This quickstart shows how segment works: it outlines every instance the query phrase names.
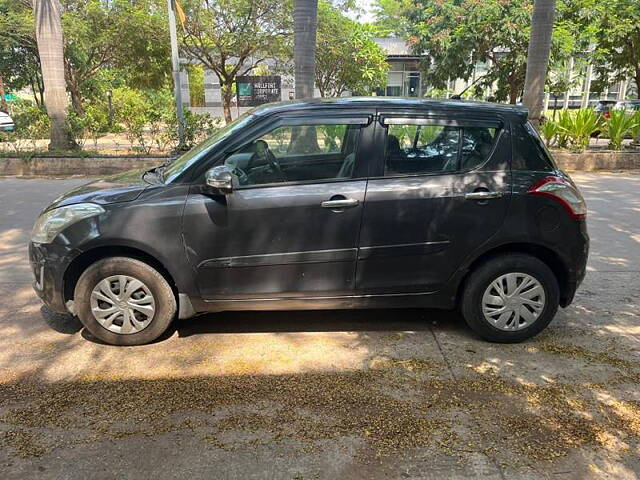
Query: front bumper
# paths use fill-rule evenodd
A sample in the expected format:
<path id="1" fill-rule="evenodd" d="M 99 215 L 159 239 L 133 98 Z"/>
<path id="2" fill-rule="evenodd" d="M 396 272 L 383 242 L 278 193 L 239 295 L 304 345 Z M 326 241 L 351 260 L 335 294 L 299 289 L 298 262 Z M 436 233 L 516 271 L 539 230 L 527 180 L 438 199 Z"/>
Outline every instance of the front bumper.
<path id="1" fill-rule="evenodd" d="M 34 275 L 33 287 L 35 292 L 50 309 L 56 312 L 64 313 L 68 313 L 65 303 L 64 286 L 64 275 L 73 258 L 79 253 L 73 249 L 59 245 L 53 244 L 41 244 L 30 242 L 29 247 L 29 257 L 32 271 Z"/>

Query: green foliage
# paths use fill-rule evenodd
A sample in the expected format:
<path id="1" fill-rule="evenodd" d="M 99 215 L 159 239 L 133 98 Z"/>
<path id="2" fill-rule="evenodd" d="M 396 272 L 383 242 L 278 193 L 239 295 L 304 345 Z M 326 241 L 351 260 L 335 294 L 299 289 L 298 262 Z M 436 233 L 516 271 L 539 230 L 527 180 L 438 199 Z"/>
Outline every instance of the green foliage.
<path id="1" fill-rule="evenodd" d="M 140 150 L 148 153 L 152 147 L 152 143 L 148 136 L 145 135 L 145 127 L 151 120 L 151 104 L 140 91 L 131 89 L 127 87 L 122 87 L 113 90 L 113 104 L 115 113 L 115 117 L 122 127 L 124 135 L 132 144 L 137 146 Z"/>
<path id="2" fill-rule="evenodd" d="M 322 97 L 336 97 L 348 90 L 361 94 L 369 94 L 373 89 L 385 87 L 388 68 L 384 51 L 375 43 L 368 32 L 358 23 L 348 18 L 330 4 L 321 0 L 318 5 L 318 26 L 316 56 L 316 84 Z"/>
<path id="3" fill-rule="evenodd" d="M 603 135 L 609 138 L 609 146 L 611 149 L 618 150 L 622 148 L 623 139 L 627 136 L 633 133 L 633 131 L 638 125 L 638 119 L 640 118 L 637 113 L 634 115 L 630 115 L 626 112 L 622 110 L 612 110 L 609 117 L 606 120 L 603 126 Z"/>
<path id="4" fill-rule="evenodd" d="M 184 111 L 185 123 L 184 127 L 185 139 L 185 148 L 191 148 L 213 135 L 216 131 L 223 127 L 223 119 L 211 117 L 208 113 L 200 114 L 194 113 L 190 111 Z M 174 139 L 177 145 L 177 135 Z"/>
<path id="5" fill-rule="evenodd" d="M 38 58 L 37 46 L 35 41 L 33 23 L 33 12 L 28 3 L 14 0 L 0 0 L 0 74 L 3 78 L 6 92 L 17 91 L 27 87 L 32 87 L 34 92 L 34 99 L 42 105 L 42 97 L 43 87 Z"/>
<path id="6" fill-rule="evenodd" d="M 109 131 L 109 123 L 107 106 L 104 104 L 90 104 L 85 107 L 83 113 L 79 114 L 74 111 L 69 111 L 68 119 L 70 130 L 74 138 L 77 145 L 83 148 L 88 138 L 92 140 L 96 150 L 98 146 L 98 139 Z"/>
<path id="7" fill-rule="evenodd" d="M 415 0 L 415 6 L 408 11 L 407 31 L 410 36 L 409 41 L 416 53 L 428 52 L 429 56 L 423 61 L 426 82 L 437 88 L 445 88 L 449 79 L 457 78 L 470 79 L 476 62 L 487 63 L 487 74 L 479 83 L 487 87 L 495 83 L 496 90 L 494 94 L 497 100 L 508 100 L 514 104 L 523 87 L 526 69 L 526 59 L 532 11 L 532 0 L 489 0 L 481 2 L 474 0 L 443 0 L 436 2 L 428 0 Z"/>
<path id="8" fill-rule="evenodd" d="M 225 118 L 228 123 L 231 119 L 230 107 L 233 96 L 233 87 L 237 76 L 248 74 L 256 67 L 263 64 L 267 58 L 287 60 L 291 59 L 292 21 L 292 1 L 276 2 L 269 0 L 211 0 L 204 2 L 197 0 L 184 0 L 181 4 L 186 16 L 185 30 L 181 32 L 181 49 L 184 55 L 190 56 L 215 73 L 220 81 Z"/>
<path id="9" fill-rule="evenodd" d="M 539 131 L 547 146 L 552 146 L 561 130 L 558 123 L 551 120 L 547 120 L 539 125 Z"/>
<path id="10" fill-rule="evenodd" d="M 557 122 L 559 131 L 557 143 L 560 148 L 568 147 L 577 151 L 582 151 L 588 146 L 591 136 L 601 128 L 600 116 L 592 109 L 587 108 L 578 110 L 574 113 L 564 109 L 560 114 Z"/>
<path id="11" fill-rule="evenodd" d="M 639 111 L 634 114 L 635 121 L 635 125 L 631 128 L 630 135 L 633 140 L 634 143 L 640 143 L 640 111 Z"/>
<path id="12" fill-rule="evenodd" d="M 191 107 L 205 107 L 205 91 L 204 70 L 202 65 L 189 65 L 187 68 L 189 82 L 190 102 Z"/>
<path id="13" fill-rule="evenodd" d="M 15 129 L 13 132 L 0 132 L 0 142 L 5 142 L 9 144 L 10 148 L 17 152 L 24 149 L 28 144 L 32 150 L 37 150 L 36 140 L 48 138 L 50 130 L 50 121 L 45 111 L 31 102 L 23 100 L 16 100 L 9 104 L 9 113 L 14 121 Z"/>
<path id="14" fill-rule="evenodd" d="M 609 86 L 617 82 L 631 77 L 635 81 L 637 90 L 640 91 L 640 51 L 640 3 L 636 0 L 610 0 L 603 2 L 596 0 L 580 0 L 579 7 L 575 9 L 579 13 L 582 30 L 589 36 L 590 42 L 595 48 L 591 56 L 595 61 L 595 72 L 598 78 L 592 85 L 592 91 L 600 92 Z"/>

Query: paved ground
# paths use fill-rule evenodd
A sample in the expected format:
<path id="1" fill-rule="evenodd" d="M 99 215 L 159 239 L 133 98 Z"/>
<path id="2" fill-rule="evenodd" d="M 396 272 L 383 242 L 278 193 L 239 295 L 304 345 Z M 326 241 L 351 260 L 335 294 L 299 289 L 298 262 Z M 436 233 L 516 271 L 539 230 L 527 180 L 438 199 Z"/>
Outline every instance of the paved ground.
<path id="1" fill-rule="evenodd" d="M 0 474 L 2 478 L 242 478 L 294 479 L 379 478 L 637 478 L 640 474 L 640 174 L 575 174 L 588 200 L 592 250 L 588 275 L 572 307 L 561 311 L 545 333 L 521 345 L 496 345 L 480 342 L 454 314 L 432 311 L 397 310 L 218 314 L 180 322 L 166 339 L 145 347 L 117 348 L 92 342 L 75 319 L 45 311 L 32 293 L 25 246 L 35 215 L 51 198 L 84 180 L 0 180 Z"/>

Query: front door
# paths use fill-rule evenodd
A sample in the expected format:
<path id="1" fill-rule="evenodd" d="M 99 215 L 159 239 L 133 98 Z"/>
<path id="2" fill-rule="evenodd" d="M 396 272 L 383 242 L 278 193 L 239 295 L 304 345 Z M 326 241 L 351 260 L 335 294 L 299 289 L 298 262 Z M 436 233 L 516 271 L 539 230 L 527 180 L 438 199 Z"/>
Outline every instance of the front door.
<path id="1" fill-rule="evenodd" d="M 359 293 L 373 294 L 434 292 L 441 288 L 467 256 L 489 239 L 498 229 L 504 220 L 510 196 L 510 185 L 508 163 L 511 148 L 508 133 L 499 119 L 465 117 L 460 119 L 446 115 L 420 116 L 381 114 L 376 137 L 384 145 L 377 171 L 368 183 L 360 240 L 356 285 Z"/>
<path id="2" fill-rule="evenodd" d="M 223 197 L 202 193 L 202 188 L 194 187 L 185 206 L 183 229 L 185 245 L 189 259 L 196 271 L 198 284 L 202 298 L 210 300 L 237 299 L 267 299 L 306 296 L 318 297 L 350 294 L 354 290 L 358 235 L 360 227 L 367 179 L 357 174 L 358 144 L 368 121 L 325 117 L 281 119 L 269 130 L 257 135 L 241 147 L 225 156 L 224 163 L 234 167 L 236 186 L 233 192 Z"/>

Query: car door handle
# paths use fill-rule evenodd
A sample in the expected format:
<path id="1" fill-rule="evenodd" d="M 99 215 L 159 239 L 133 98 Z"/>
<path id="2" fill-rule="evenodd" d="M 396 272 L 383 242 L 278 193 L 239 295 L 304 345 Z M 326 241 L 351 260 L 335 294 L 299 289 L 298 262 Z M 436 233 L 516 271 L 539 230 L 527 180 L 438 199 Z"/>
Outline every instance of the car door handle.
<path id="1" fill-rule="evenodd" d="M 321 203 L 322 208 L 336 209 L 343 208 L 349 208 L 354 207 L 359 205 L 359 200 L 350 198 L 346 198 L 344 199 L 328 200 Z"/>
<path id="2" fill-rule="evenodd" d="M 498 198 L 503 196 L 503 192 L 493 191 L 494 192 L 488 191 L 477 191 L 465 194 L 465 199 L 474 200 L 480 200 L 480 201 L 489 199 Z"/>

